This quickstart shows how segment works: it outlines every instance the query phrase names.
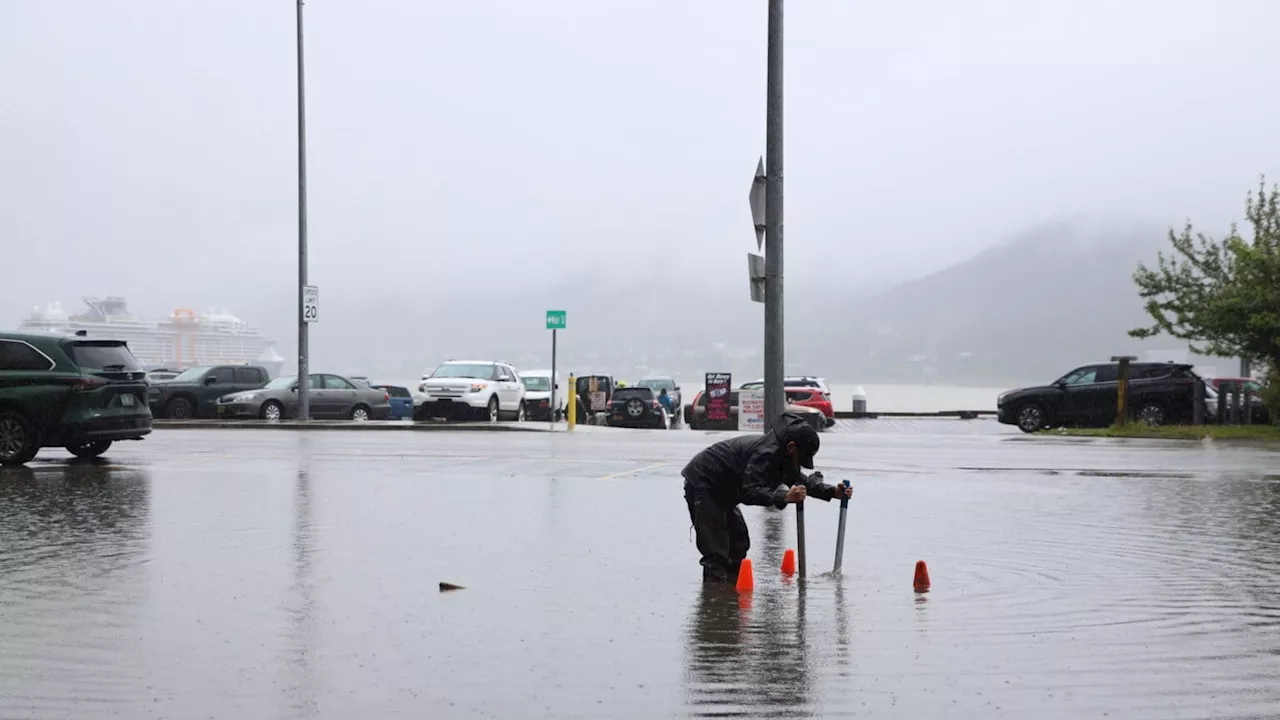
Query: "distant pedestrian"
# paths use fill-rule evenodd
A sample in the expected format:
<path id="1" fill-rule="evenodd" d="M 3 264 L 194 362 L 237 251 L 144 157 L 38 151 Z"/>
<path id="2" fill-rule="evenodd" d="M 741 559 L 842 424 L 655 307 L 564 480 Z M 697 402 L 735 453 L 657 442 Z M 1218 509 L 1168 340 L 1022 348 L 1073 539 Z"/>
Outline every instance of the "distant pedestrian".
<path id="1" fill-rule="evenodd" d="M 820 444 L 818 432 L 799 415 L 784 412 L 770 432 L 759 435 L 739 436 L 717 442 L 696 454 L 683 469 L 685 497 L 701 560 L 704 582 L 733 582 L 750 546 L 749 533 L 738 504 L 771 506 L 780 509 L 811 496 L 826 501 L 852 496 L 851 488 L 824 484 L 818 471 L 806 477 L 800 468 L 811 469 Z"/>
<path id="2" fill-rule="evenodd" d="M 664 407 L 668 415 L 674 415 L 674 408 L 673 401 L 666 388 L 662 388 L 657 399 L 660 404 Z"/>

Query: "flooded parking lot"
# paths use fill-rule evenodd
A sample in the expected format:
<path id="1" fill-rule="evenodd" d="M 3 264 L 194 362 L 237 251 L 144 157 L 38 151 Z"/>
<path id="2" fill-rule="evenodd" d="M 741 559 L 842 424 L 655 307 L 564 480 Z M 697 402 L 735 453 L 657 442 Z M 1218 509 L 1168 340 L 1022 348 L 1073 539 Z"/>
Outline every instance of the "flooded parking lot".
<path id="1" fill-rule="evenodd" d="M 113 450 L 107 463 L 76 465 L 50 450 L 28 469 L 0 471 L 0 717 L 48 718 L 153 717 L 839 717 L 1242 718 L 1280 715 L 1280 455 L 1257 446 L 1022 437 L 983 420 L 845 426 L 825 436 L 817 464 L 829 481 L 849 477 L 855 484 L 841 580 L 819 575 L 832 565 L 838 506 L 808 502 L 809 581 L 802 587 L 777 573 L 784 548 L 795 546 L 794 512 L 748 508 L 757 591 L 749 596 L 704 590 L 678 476 L 682 464 L 716 434 L 587 428 L 581 433 L 345 432 L 170 430 Z M 934 587 L 926 596 L 912 593 L 915 560 L 928 561 Z M 440 580 L 464 585 L 462 592 L 439 593 Z"/>

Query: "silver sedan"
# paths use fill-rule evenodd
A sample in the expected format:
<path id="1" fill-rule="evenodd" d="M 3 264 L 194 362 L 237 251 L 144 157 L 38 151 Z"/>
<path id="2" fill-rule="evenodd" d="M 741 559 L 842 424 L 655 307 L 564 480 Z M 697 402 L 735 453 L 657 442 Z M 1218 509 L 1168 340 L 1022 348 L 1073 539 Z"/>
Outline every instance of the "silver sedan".
<path id="1" fill-rule="evenodd" d="M 309 374 L 308 379 L 309 415 L 315 419 L 347 419 L 359 421 L 389 419 L 392 413 L 389 396 L 386 391 L 357 384 L 344 377 L 331 374 Z M 297 376 L 283 376 L 275 379 L 262 388 L 230 394 L 219 398 L 215 406 L 216 418 L 255 418 L 273 420 L 296 418 L 298 410 Z"/>

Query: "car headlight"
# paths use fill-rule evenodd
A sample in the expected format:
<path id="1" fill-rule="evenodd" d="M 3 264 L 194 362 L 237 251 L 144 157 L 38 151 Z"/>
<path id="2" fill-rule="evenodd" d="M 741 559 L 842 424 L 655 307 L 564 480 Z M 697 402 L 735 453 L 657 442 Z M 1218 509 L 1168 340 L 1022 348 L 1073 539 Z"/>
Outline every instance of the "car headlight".
<path id="1" fill-rule="evenodd" d="M 477 383 L 470 386 L 469 393 L 477 393 L 482 391 L 486 389 L 488 385 L 481 383 Z"/>
<path id="2" fill-rule="evenodd" d="M 236 402 L 241 402 L 250 401 L 258 397 L 258 393 L 248 393 L 235 396 L 231 399 Z"/>

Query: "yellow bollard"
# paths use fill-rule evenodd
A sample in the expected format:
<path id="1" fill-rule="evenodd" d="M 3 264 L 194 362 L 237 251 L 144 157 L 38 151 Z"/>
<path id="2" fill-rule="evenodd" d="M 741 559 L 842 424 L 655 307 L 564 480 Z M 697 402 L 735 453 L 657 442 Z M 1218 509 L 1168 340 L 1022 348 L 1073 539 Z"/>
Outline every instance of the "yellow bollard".
<path id="1" fill-rule="evenodd" d="M 576 423 L 576 406 L 577 402 L 576 383 L 576 379 L 571 373 L 568 378 L 568 394 L 566 400 L 567 431 L 573 431 Z"/>

